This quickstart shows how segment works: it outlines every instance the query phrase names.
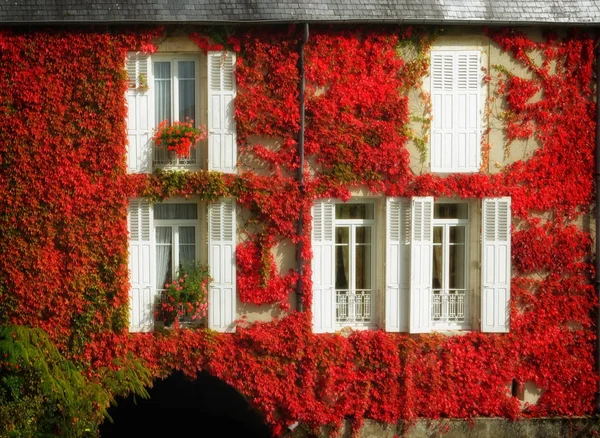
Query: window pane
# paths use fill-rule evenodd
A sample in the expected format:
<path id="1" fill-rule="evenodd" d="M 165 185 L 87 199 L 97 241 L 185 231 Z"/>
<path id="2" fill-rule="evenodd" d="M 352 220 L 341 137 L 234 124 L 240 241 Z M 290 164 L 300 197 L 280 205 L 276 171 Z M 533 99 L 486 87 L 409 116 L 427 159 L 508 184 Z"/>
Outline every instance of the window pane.
<path id="1" fill-rule="evenodd" d="M 357 227 L 356 230 L 356 243 L 359 244 L 370 244 L 371 242 L 371 234 L 372 230 L 371 227 Z"/>
<path id="2" fill-rule="evenodd" d="M 349 228 L 347 227 L 336 227 L 336 244 L 346 244 L 346 246 L 349 242 Z"/>
<path id="3" fill-rule="evenodd" d="M 349 204 L 336 204 L 336 219 L 374 219 L 374 204 L 363 204 L 351 203 Z"/>
<path id="4" fill-rule="evenodd" d="M 443 286 L 443 247 L 440 245 L 433 247 L 432 274 L 432 289 L 441 289 Z"/>
<path id="5" fill-rule="evenodd" d="M 179 77 L 179 112 L 178 116 L 180 121 L 183 121 L 188 118 L 194 121 L 196 117 L 195 110 L 195 61 L 178 61 Z"/>
<path id="6" fill-rule="evenodd" d="M 433 241 L 434 245 L 438 244 L 439 246 L 442 242 L 443 230 L 443 227 L 439 226 L 434 226 L 433 231 Z"/>
<path id="7" fill-rule="evenodd" d="M 195 262 L 195 227 L 191 226 L 179 226 L 179 260 L 180 268 L 189 269 L 193 267 Z"/>
<path id="8" fill-rule="evenodd" d="M 193 203 L 158 203 L 154 205 L 154 219 L 157 220 L 182 219 L 183 220 L 187 219 L 196 220 L 198 213 L 197 204 Z"/>
<path id="9" fill-rule="evenodd" d="M 438 203 L 434 205 L 434 219 L 468 219 L 468 205 L 465 203 Z"/>
<path id="10" fill-rule="evenodd" d="M 335 257 L 336 261 L 335 286 L 336 289 L 348 289 L 349 285 L 349 229 L 346 227 L 338 227 L 336 230 L 336 246 L 335 250 L 336 252 Z"/>
<path id="11" fill-rule="evenodd" d="M 371 268 L 371 245 L 360 245 L 356 247 L 356 289 L 372 289 Z"/>
<path id="12" fill-rule="evenodd" d="M 155 232 L 156 236 L 156 256 L 157 288 L 161 289 L 165 287 L 165 284 L 169 283 L 172 279 L 172 227 L 156 227 Z"/>
<path id="13" fill-rule="evenodd" d="M 465 242 L 465 227 L 463 226 L 459 226 L 455 227 L 451 227 L 450 230 L 450 236 L 449 236 L 451 244 L 455 243 L 460 244 L 464 244 Z"/>
<path id="14" fill-rule="evenodd" d="M 162 120 L 167 120 L 171 123 L 171 66 L 170 62 L 154 62 L 154 69 L 155 95 L 155 119 L 156 127 Z"/>
<path id="15" fill-rule="evenodd" d="M 449 249 L 449 259 L 450 263 L 449 270 L 450 268 L 449 277 L 450 289 L 465 289 L 465 249 L 464 245 L 452 245 Z"/>

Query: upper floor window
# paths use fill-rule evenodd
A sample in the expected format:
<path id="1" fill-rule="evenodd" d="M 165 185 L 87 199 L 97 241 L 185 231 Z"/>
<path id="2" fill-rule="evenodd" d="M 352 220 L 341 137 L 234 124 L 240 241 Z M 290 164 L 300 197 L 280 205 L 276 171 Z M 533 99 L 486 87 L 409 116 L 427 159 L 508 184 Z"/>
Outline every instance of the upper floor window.
<path id="1" fill-rule="evenodd" d="M 481 164 L 482 98 L 483 86 L 481 68 L 481 55 L 480 51 L 434 50 L 431 54 L 430 86 L 433 118 L 431 129 L 431 172 L 478 172 Z"/>
<path id="2" fill-rule="evenodd" d="M 170 124 L 175 121 L 181 121 L 192 120 L 197 127 L 199 123 L 199 98 L 198 79 L 199 75 L 198 60 L 192 57 L 178 57 L 160 58 L 154 57 L 152 64 L 154 87 L 154 126 L 156 127 L 165 120 Z M 152 164 L 156 167 L 176 166 L 181 167 L 198 167 L 200 162 L 199 145 L 190 150 L 190 156 L 186 158 L 178 157 L 174 151 L 167 150 L 166 147 L 154 145 Z"/>
<path id="3" fill-rule="evenodd" d="M 128 115 L 127 119 L 128 135 L 127 164 L 129 172 L 151 172 L 156 168 L 170 168 L 195 170 L 204 169 L 235 173 L 237 158 L 236 131 L 234 117 L 234 100 L 236 92 L 235 73 L 235 54 L 230 52 L 209 52 L 206 56 L 185 54 L 169 54 L 161 53 L 150 55 L 139 53 L 130 53 L 127 58 L 128 88 L 127 95 Z M 193 120 L 195 125 L 206 127 L 208 135 L 207 145 L 202 143 L 191 149 L 189 157 L 178 157 L 176 153 L 156 145 L 151 141 L 154 130 L 165 120 L 169 122 Z"/>

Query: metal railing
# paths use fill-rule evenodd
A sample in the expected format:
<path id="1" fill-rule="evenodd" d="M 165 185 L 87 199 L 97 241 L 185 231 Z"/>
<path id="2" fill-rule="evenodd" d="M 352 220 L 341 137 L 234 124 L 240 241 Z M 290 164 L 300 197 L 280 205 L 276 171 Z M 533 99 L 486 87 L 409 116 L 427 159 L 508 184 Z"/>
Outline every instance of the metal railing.
<path id="1" fill-rule="evenodd" d="M 335 290 L 336 316 L 336 324 L 339 326 L 358 326 L 362 327 L 371 326 L 376 324 L 376 301 L 377 291 L 373 289 L 359 289 L 355 290 Z"/>
<path id="2" fill-rule="evenodd" d="M 465 321 L 468 296 L 466 289 L 455 289 L 447 290 L 433 289 L 431 302 L 432 308 L 432 321 L 437 323 L 452 322 L 463 322 Z"/>
<path id="3" fill-rule="evenodd" d="M 187 166 L 192 167 L 198 164 L 197 156 L 199 152 L 198 147 L 190 149 L 190 156 L 187 158 L 179 158 L 175 152 L 167 149 L 164 147 L 153 145 L 153 165 L 156 167 L 181 166 Z"/>

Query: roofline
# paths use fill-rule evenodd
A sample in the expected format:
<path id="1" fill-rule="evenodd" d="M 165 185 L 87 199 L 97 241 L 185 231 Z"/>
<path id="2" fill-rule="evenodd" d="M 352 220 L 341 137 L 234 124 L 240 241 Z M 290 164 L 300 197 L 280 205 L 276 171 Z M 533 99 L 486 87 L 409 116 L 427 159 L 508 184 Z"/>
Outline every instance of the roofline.
<path id="1" fill-rule="evenodd" d="M 386 19 L 377 18 L 371 19 L 361 19 L 305 20 L 213 20 L 200 21 L 166 20 L 162 21 L 158 20 L 153 21 L 132 19 L 104 20 L 46 20 L 24 21 L 0 21 L 0 26 L 44 26 L 67 25 L 71 26 L 90 25 L 129 25 L 133 24 L 140 25 L 202 25 L 206 26 L 215 25 L 234 25 L 238 26 L 249 25 L 283 25 L 307 23 L 312 24 L 392 24 L 419 25 L 450 25 L 473 26 L 515 26 L 519 27 L 530 26 L 538 26 L 581 27 L 600 27 L 600 21 L 575 21 L 571 22 L 555 21 L 541 21 L 479 20 L 475 19 L 465 20 L 427 19 L 398 19 L 394 18 Z"/>

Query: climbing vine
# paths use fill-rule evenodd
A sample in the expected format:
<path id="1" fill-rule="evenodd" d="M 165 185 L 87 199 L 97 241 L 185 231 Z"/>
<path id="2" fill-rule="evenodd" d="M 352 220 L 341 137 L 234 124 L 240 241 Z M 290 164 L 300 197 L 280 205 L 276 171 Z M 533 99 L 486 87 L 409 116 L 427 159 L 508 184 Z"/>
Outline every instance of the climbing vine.
<path id="1" fill-rule="evenodd" d="M 237 53 L 236 117 L 240 152 L 240 174 L 162 171 L 149 175 L 126 175 L 126 79 L 123 67 L 127 50 L 154 51 L 153 40 L 161 31 L 5 31 L 0 34 L 0 254 L 0 323 L 41 327 L 63 355 L 91 380 L 103 382 L 100 370 L 118 368 L 114 361 L 132 352 L 157 377 L 179 368 L 191 376 L 205 369 L 239 390 L 262 412 L 276 435 L 296 420 L 314 429 L 321 425 L 339 426 L 344 418 L 351 418 L 358 427 L 364 417 L 392 423 L 423 417 L 438 417 L 582 415 L 591 411 L 595 388 L 593 314 L 597 304 L 591 284 L 591 239 L 585 221 L 593 196 L 593 151 L 595 109 L 592 94 L 593 39 L 578 31 L 561 38 L 550 34 L 542 43 L 510 29 L 488 30 L 488 37 L 528 74 L 497 65 L 485 73 L 493 98 L 503 103 L 502 123 L 508 142 L 531 138 L 539 145 L 529 159 L 508 164 L 498 171 L 445 176 L 413 173 L 409 161 L 410 132 L 409 93 L 419 88 L 428 69 L 429 31 L 413 29 L 314 29 L 306 46 L 307 97 L 306 106 L 306 168 L 301 170 L 296 141 L 299 128 L 297 54 L 300 33 L 293 27 L 219 33 L 219 39 L 199 33 L 190 36 L 203 51 L 229 48 Z M 466 333 L 462 336 L 392 334 L 378 331 L 312 335 L 310 312 L 292 312 L 271 323 L 240 324 L 236 334 L 217 334 L 207 330 L 176 330 L 146 334 L 127 334 L 128 285 L 126 212 L 129 198 L 139 196 L 154 201 L 179 196 L 211 201 L 224 196 L 235 198 L 245 214 L 243 241 L 237 247 L 238 289 L 242 302 L 287 308 L 299 274 L 294 270 L 279 272 L 272 252 L 283 240 L 302 246 L 304 303 L 311 309 L 310 208 L 316 198 L 348 198 L 358 187 L 380 196 L 427 196 L 476 199 L 511 195 L 513 212 L 511 332 L 507 334 Z M 531 380 L 543 391 L 538 403 L 524 409 L 506 388 L 515 379 L 520 386 Z M 399 47 L 422 40 L 414 56 L 404 58 Z M 296 173 L 303 171 L 306 185 L 299 186 Z M 306 227 L 299 235 L 297 221 L 301 216 Z M 0 368 L 12 370 L 2 358 Z"/>

